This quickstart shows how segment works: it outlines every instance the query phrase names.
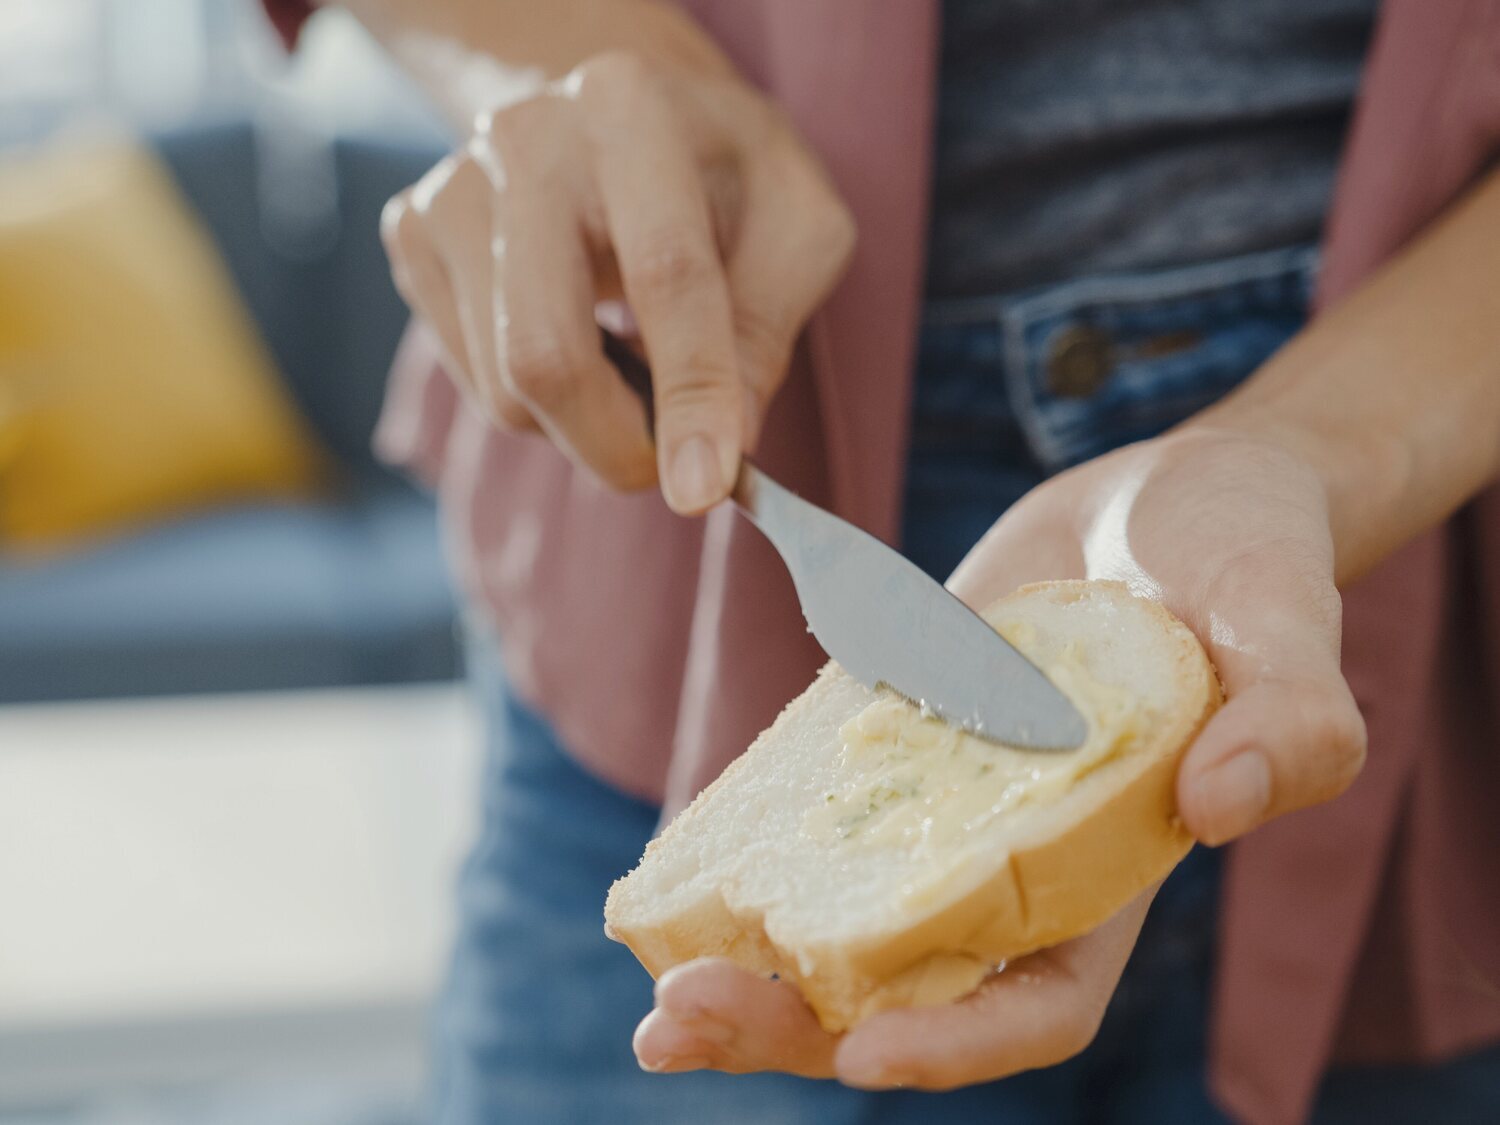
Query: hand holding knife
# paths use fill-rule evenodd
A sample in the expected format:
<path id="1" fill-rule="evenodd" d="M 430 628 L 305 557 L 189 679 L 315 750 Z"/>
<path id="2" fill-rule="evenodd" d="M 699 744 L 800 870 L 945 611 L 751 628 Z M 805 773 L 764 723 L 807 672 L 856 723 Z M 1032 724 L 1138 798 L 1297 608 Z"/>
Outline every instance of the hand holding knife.
<path id="1" fill-rule="evenodd" d="M 770 540 L 790 570 L 808 627 L 830 657 L 867 687 L 886 686 L 969 733 L 1014 747 L 1054 751 L 1078 748 L 1087 734 L 1087 723 L 1069 700 L 1048 678 L 970 608 L 906 558 L 871 535 L 787 490 L 745 457 L 731 497 L 739 508 Z M 627 345 L 606 331 L 604 352 L 646 404 L 649 423 L 652 399 L 649 367 Z"/>

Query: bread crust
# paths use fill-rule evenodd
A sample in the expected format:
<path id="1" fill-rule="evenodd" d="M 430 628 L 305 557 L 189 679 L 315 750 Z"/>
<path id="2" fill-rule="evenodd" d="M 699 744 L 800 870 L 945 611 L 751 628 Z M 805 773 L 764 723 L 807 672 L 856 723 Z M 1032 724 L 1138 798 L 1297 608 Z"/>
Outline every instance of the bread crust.
<path id="1" fill-rule="evenodd" d="M 838 1033 L 873 1013 L 895 1007 L 946 1003 L 966 995 L 1002 963 L 1090 931 L 1171 871 L 1194 842 L 1176 815 L 1175 780 L 1179 758 L 1222 701 L 1222 688 L 1203 648 L 1186 627 L 1157 603 L 1131 598 L 1159 621 L 1174 650 L 1172 658 L 1183 704 L 1160 716 L 1130 757 L 1143 763 L 1139 770 L 1067 822 L 1011 849 L 1007 859 L 975 858 L 953 882 L 976 881 L 938 909 L 914 917 L 911 925 L 856 942 L 794 951 L 779 949 L 767 934 L 760 912 L 735 912 L 732 886 L 697 902 L 691 909 L 652 924 L 631 919 L 628 876 L 612 886 L 605 908 L 606 933 L 627 945 L 654 977 L 680 962 L 703 956 L 724 956 L 750 970 L 795 981 L 825 1029 Z M 739 757 L 644 853 L 643 866 L 674 835 L 691 832 L 710 795 L 732 785 L 740 770 L 753 767 L 753 754 Z M 1132 597 L 1121 583 L 1051 582 L 1025 586 L 996 605 L 1039 595 L 1061 603 L 1107 590 L 1112 597 Z M 785 709 L 762 739 L 775 738 L 779 728 L 816 703 L 844 673 L 830 663 L 795 708 Z"/>

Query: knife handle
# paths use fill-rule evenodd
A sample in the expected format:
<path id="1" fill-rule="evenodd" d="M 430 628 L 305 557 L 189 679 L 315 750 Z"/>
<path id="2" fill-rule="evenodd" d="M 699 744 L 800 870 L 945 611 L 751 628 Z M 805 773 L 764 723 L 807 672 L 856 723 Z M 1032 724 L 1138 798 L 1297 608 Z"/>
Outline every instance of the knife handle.
<path id="1" fill-rule="evenodd" d="M 616 369 L 627 386 L 636 393 L 644 406 L 648 435 L 655 441 L 654 389 L 649 365 L 619 337 L 601 327 L 601 340 L 604 354 Z M 754 520 L 757 509 L 756 500 L 762 481 L 767 480 L 746 455 L 741 458 L 739 472 L 730 497 Z"/>
<path id="2" fill-rule="evenodd" d="M 647 432 L 654 442 L 655 436 L 654 392 L 649 365 L 641 358 L 620 338 L 607 330 L 601 328 L 602 347 L 606 357 L 616 369 L 625 383 L 634 391 L 641 400 L 645 410 Z"/>

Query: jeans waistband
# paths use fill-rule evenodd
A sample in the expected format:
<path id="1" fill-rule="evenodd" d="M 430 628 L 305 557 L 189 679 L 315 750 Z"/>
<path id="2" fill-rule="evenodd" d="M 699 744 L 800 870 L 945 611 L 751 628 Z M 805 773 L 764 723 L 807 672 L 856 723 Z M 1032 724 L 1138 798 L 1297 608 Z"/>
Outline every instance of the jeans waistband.
<path id="1" fill-rule="evenodd" d="M 1201 296 L 1251 283 L 1287 281 L 1311 283 L 1315 280 L 1319 256 L 1316 245 L 1299 245 L 1164 269 L 1093 275 L 1001 294 L 936 299 L 923 302 L 922 327 L 959 326 L 1030 317 L 1091 304 L 1125 302 L 1141 304 Z"/>
<path id="2" fill-rule="evenodd" d="M 951 424 L 952 432 L 1019 431 L 1041 469 L 1050 472 L 1161 431 L 1225 395 L 1289 338 L 1303 323 L 1316 276 L 1317 248 L 1298 246 L 1172 269 L 1083 278 L 1013 294 L 934 301 L 923 307 L 913 440 L 917 449 Z"/>

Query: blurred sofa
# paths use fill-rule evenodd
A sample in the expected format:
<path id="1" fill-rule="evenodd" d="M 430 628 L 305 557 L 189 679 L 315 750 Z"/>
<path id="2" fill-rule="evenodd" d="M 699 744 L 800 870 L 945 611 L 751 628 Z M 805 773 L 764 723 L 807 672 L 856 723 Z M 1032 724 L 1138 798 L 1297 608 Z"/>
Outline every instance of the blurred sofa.
<path id="1" fill-rule="evenodd" d="M 292 239 L 271 237 L 276 185 L 268 181 L 266 136 L 245 122 L 206 125 L 154 139 L 156 146 L 222 252 L 294 396 L 343 469 L 343 485 L 329 503 L 248 505 L 195 515 L 40 562 L 0 557 L 0 702 L 411 682 L 450 678 L 458 672 L 454 599 L 447 580 L 431 499 L 373 460 L 369 448 L 388 365 L 406 320 L 405 309 L 392 288 L 378 234 L 378 216 L 386 197 L 417 179 L 440 153 L 434 143 L 387 144 L 343 138 L 315 153 L 325 207 L 304 220 Z"/>

